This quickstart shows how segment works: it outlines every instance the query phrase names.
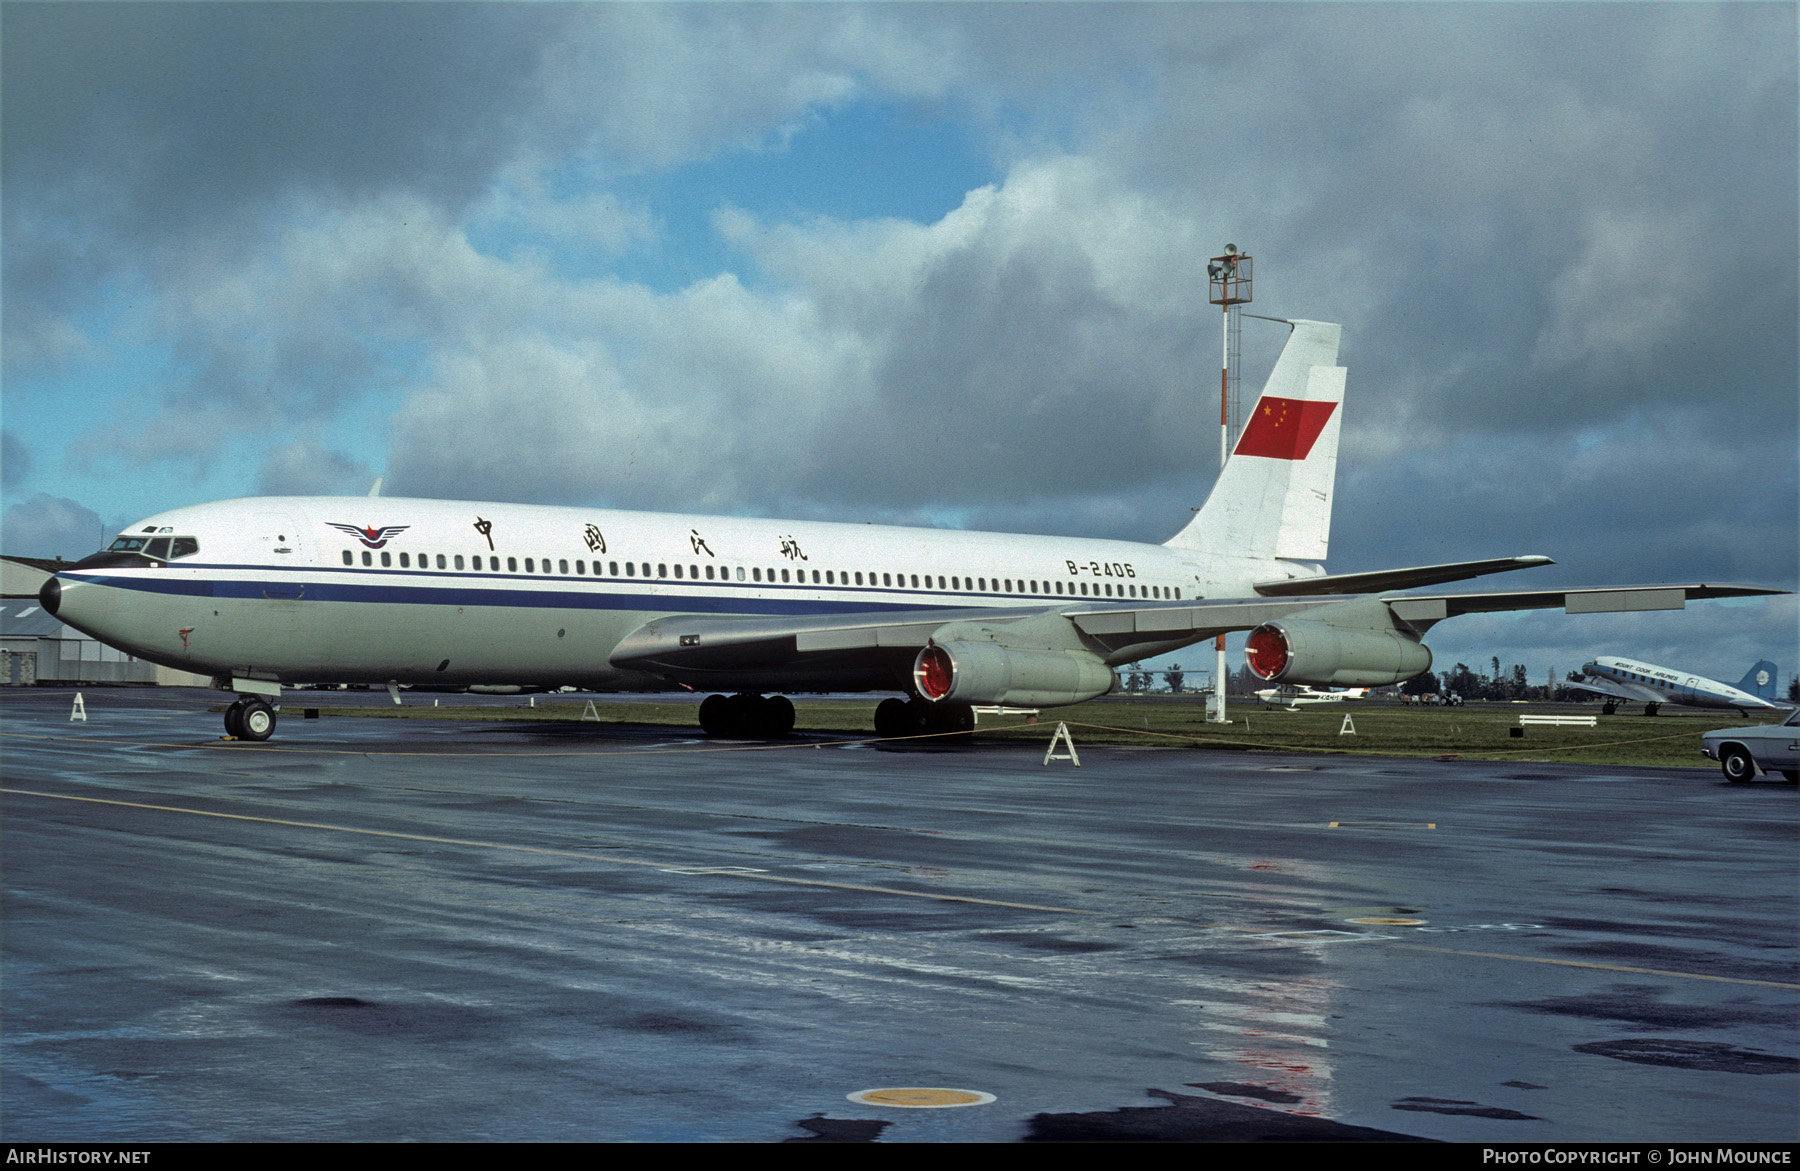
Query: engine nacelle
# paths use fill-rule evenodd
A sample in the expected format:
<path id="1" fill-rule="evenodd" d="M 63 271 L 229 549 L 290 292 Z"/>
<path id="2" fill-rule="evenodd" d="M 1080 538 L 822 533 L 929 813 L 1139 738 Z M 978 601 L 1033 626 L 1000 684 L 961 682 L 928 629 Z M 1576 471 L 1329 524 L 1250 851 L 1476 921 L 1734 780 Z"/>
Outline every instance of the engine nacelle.
<path id="1" fill-rule="evenodd" d="M 1398 632 L 1361 629 L 1345 629 L 1319 622 L 1286 619 L 1262 624 L 1252 631 L 1245 646 L 1246 661 L 1251 671 L 1264 681 L 1328 686 L 1385 685 L 1408 679 L 1429 669 L 1432 662 L 1431 651 L 1421 643 Z"/>
<path id="2" fill-rule="evenodd" d="M 1117 680 L 1112 670 L 1094 654 L 1077 650 L 1019 650 L 1003 648 L 991 642 L 953 641 L 925 646 L 914 661 L 913 678 L 919 694 L 929 701 L 1028 706 L 1072 705 L 1111 692 Z"/>

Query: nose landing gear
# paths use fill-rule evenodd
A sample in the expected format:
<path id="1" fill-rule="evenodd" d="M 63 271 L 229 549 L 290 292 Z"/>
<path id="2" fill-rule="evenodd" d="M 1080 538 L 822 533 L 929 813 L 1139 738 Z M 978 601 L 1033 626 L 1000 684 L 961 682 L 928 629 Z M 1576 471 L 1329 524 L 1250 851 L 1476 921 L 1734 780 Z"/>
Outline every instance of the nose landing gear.
<path id="1" fill-rule="evenodd" d="M 269 739 L 276 727 L 277 719 L 274 709 L 262 699 L 252 696 L 246 696 L 239 699 L 227 708 L 224 715 L 224 721 L 227 734 L 234 739 L 250 741 L 264 741 Z"/>

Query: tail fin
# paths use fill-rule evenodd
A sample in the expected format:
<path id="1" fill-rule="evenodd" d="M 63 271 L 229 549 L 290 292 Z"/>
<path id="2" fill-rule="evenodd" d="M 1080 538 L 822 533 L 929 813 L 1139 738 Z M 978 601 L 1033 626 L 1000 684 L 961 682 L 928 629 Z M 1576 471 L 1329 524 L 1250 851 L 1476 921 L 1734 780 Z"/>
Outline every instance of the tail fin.
<path id="1" fill-rule="evenodd" d="M 1249 419 L 1204 506 L 1184 529 L 1165 543 L 1168 547 L 1258 557 L 1322 562 L 1327 554 L 1346 369 L 1336 364 L 1341 332 L 1338 324 L 1297 320 Z"/>
<path id="2" fill-rule="evenodd" d="M 1775 700 L 1776 694 L 1778 667 L 1772 662 L 1765 660 L 1756 663 L 1736 686 L 1740 690 L 1766 700 Z"/>

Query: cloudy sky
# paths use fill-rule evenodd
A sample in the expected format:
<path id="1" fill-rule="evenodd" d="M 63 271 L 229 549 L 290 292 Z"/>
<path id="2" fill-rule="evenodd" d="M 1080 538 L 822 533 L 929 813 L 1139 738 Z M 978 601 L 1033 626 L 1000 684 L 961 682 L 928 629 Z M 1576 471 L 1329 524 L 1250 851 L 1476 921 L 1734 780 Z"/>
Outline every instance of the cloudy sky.
<path id="1" fill-rule="evenodd" d="M 1544 552 L 1560 562 L 1505 585 L 1696 580 L 1796 585 L 1797 483 L 1796 10 L 1792 4 L 545 4 L 0 3 L 0 152 L 4 245 L 4 551 L 80 556 L 137 516 L 201 500 L 266 493 L 422 495 L 1166 539 L 1202 500 L 1217 466 L 1217 315 L 1206 303 L 1204 261 L 1231 240 L 1257 258 L 1256 312 L 1343 321 L 1349 379 L 1331 570 Z M 1736 680 L 1757 656 L 1796 668 L 1796 606 L 1788 598 L 1628 618 L 1521 616 L 1448 622 L 1431 639 L 1441 664 L 1527 663 L 1534 682 L 1598 653 L 1630 654 Z M 1283 330 L 1245 322 L 1246 381 L 1259 384 Z"/>

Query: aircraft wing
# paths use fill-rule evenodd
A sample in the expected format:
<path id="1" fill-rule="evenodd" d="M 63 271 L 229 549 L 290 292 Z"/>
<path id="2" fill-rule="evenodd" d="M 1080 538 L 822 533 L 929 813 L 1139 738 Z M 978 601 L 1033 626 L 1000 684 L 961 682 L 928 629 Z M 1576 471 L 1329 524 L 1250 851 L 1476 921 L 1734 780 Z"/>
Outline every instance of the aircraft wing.
<path id="1" fill-rule="evenodd" d="M 1231 631 L 1249 629 L 1271 619 L 1343 600 L 1335 597 L 1297 599 L 1241 599 L 1108 607 L 1078 604 L 997 608 L 964 608 L 891 612 L 755 617 L 681 615 L 655 619 L 623 639 L 610 656 L 613 665 L 627 669 L 665 672 L 750 670 L 795 665 L 804 660 L 888 658 L 906 664 L 944 628 L 965 622 L 997 627 L 1045 617 L 1065 619 L 1063 626 L 1106 647 L 1170 641 L 1185 642 Z"/>
<path id="2" fill-rule="evenodd" d="M 1253 587 L 1260 596 L 1278 596 L 1369 593 L 1408 589 L 1554 563 L 1551 558 L 1540 555 L 1520 556 L 1357 573 L 1295 578 L 1258 582 Z"/>
<path id="3" fill-rule="evenodd" d="M 1616 699 L 1642 703 L 1668 703 L 1668 696 L 1643 685 L 1611 680 L 1571 682 L 1563 684 L 1567 688 L 1584 691 Z"/>
<path id="4" fill-rule="evenodd" d="M 1396 616 L 1421 632 L 1443 619 L 1471 613 L 1484 613 L 1532 609 L 1562 609 L 1567 614 L 1683 609 L 1687 600 L 1774 595 L 1790 592 L 1768 587 L 1695 583 L 1663 586 L 1633 586 L 1499 592 L 1447 595 L 1400 595 L 1381 599 Z"/>
<path id="5" fill-rule="evenodd" d="M 700 683 L 734 675 L 836 677 L 846 683 L 879 675 L 903 687 L 917 652 L 931 642 L 972 636 L 1033 648 L 1086 651 L 1113 665 L 1223 634 L 1325 608 L 1385 606 L 1402 623 L 1421 633 L 1440 620 L 1462 614 L 1527 609 L 1562 609 L 1571 614 L 1682 608 L 1687 599 L 1776 594 L 1786 591 L 1750 586 L 1694 584 L 1450 595 L 1347 598 L 1341 595 L 1215 599 L 1150 604 L 1088 603 L 997 608 L 960 608 L 744 617 L 701 614 L 668 616 L 648 622 L 616 645 L 609 659 L 614 666 Z"/>

